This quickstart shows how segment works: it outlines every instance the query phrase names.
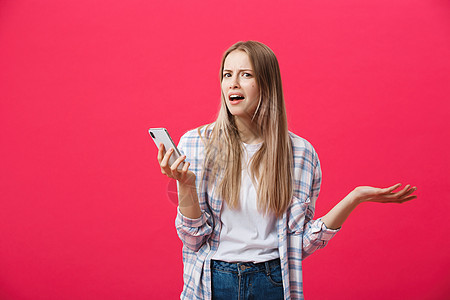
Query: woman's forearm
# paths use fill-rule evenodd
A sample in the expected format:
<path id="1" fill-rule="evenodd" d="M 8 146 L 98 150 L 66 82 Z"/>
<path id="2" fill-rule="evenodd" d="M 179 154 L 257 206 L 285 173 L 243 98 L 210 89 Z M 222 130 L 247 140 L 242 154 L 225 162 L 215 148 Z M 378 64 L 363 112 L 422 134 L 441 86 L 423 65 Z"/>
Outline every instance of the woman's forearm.
<path id="1" fill-rule="evenodd" d="M 324 216 L 321 219 L 329 229 L 337 229 L 341 227 L 344 222 L 348 217 L 352 211 L 356 208 L 359 203 L 358 198 L 354 190 L 350 193 L 336 205 Z"/>
<path id="2" fill-rule="evenodd" d="M 179 208 L 181 213 L 186 217 L 192 219 L 196 219 L 200 217 L 202 213 L 200 208 L 198 199 L 197 190 L 195 184 L 181 184 L 181 182 L 178 186 L 178 192 Z"/>

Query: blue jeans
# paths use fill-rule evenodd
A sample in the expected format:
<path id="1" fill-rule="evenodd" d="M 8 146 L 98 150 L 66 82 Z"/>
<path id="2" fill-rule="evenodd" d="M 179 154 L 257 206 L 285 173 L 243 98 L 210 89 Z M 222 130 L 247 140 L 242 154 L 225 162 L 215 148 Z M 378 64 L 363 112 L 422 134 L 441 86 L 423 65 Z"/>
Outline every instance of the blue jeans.
<path id="1" fill-rule="evenodd" d="M 257 263 L 251 263 L 247 262 L 239 263 L 230 263 L 222 261 L 211 260 L 212 285 L 212 300 L 219 300 L 223 299 L 230 300 L 258 299 L 271 300 L 279 300 L 284 298 L 280 261 L 278 258 L 267 262 Z"/>

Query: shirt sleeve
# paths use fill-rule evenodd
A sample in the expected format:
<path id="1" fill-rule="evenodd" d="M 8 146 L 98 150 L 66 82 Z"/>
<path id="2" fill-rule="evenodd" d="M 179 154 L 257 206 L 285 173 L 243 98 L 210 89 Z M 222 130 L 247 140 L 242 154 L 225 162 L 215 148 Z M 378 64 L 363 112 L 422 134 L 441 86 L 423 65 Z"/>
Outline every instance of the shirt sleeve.
<path id="1" fill-rule="evenodd" d="M 206 209 L 202 209 L 202 215 L 197 219 L 192 219 L 183 215 L 178 206 L 177 210 L 177 214 L 175 222 L 177 233 L 179 237 L 185 246 L 194 251 L 197 251 L 205 242 L 211 233 L 212 232 L 211 219 L 211 214 L 206 211 Z M 181 153 L 181 155 L 186 155 L 186 161 L 192 163 L 190 167 L 196 175 L 196 188 L 199 201 L 206 201 L 206 195 L 199 194 L 199 184 L 201 169 L 202 169 L 197 158 L 192 156 L 199 152 L 194 150 L 198 147 L 198 140 L 187 136 L 189 132 L 182 136 L 177 147 Z M 177 180 L 177 188 L 179 192 L 179 184 Z M 200 203 L 201 208 L 206 206 Z"/>
<path id="2" fill-rule="evenodd" d="M 303 258 L 305 258 L 313 253 L 317 250 L 325 247 L 328 242 L 340 229 L 330 229 L 326 227 L 325 223 L 323 223 L 321 219 L 313 220 L 315 208 L 315 204 L 319 194 L 322 179 L 322 175 L 321 171 L 320 162 L 316 155 L 316 161 L 314 169 L 312 187 L 311 189 L 310 200 L 306 210 L 304 231 L 303 232 Z"/>
<path id="3" fill-rule="evenodd" d="M 180 211 L 178 206 L 177 212 L 176 223 L 176 229 L 179 237 L 185 246 L 194 251 L 198 251 L 205 242 L 211 233 L 212 232 L 212 228 L 208 222 L 209 216 L 208 212 L 203 211 L 201 216 L 197 219 L 191 219 L 183 215 Z"/>

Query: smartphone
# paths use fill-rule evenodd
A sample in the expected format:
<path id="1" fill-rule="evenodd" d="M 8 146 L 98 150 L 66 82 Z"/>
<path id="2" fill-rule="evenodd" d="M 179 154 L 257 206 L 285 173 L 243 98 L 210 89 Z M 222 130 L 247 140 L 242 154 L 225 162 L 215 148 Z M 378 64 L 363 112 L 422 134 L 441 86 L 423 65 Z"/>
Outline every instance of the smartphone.
<path id="1" fill-rule="evenodd" d="M 148 130 L 150 135 L 155 143 L 158 149 L 159 149 L 160 143 L 164 143 L 165 151 L 167 151 L 171 148 L 175 149 L 174 150 L 169 160 L 169 166 L 172 166 L 176 159 L 178 159 L 181 155 L 180 151 L 177 148 L 175 144 L 170 136 L 168 132 L 165 128 L 151 128 Z M 178 165 L 178 170 L 180 170 L 184 167 L 184 162 L 181 162 L 179 166 Z"/>

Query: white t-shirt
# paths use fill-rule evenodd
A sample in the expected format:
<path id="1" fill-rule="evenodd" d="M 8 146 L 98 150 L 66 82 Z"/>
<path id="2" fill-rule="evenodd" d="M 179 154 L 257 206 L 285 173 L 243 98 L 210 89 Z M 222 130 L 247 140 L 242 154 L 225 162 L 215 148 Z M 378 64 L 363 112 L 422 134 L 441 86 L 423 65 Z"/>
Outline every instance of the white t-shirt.
<path id="1" fill-rule="evenodd" d="M 241 179 L 240 204 L 238 209 L 230 209 L 224 200 L 221 213 L 221 220 L 222 224 L 218 249 L 212 259 L 230 262 L 252 262 L 256 263 L 271 260 L 279 257 L 278 248 L 277 221 L 276 217 L 273 213 L 268 212 L 264 215 L 258 210 L 256 190 L 249 174 L 249 161 L 256 151 L 261 147 L 262 143 L 258 144 L 247 144 L 243 143 L 244 147 Z"/>

